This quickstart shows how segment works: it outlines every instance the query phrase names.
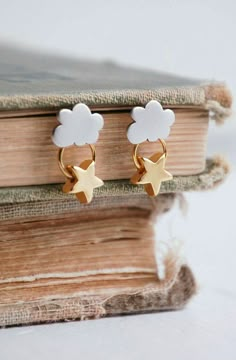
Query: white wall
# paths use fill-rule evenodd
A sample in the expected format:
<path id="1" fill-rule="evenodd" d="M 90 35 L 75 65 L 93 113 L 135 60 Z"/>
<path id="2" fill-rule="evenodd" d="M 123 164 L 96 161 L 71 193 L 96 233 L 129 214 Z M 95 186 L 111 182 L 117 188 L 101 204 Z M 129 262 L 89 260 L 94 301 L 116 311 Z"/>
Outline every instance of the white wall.
<path id="1" fill-rule="evenodd" d="M 10 40 L 36 47 L 87 57 L 116 59 L 121 62 L 197 77 L 223 80 L 227 80 L 236 95 L 236 78 L 235 74 L 236 60 L 236 23 L 235 19 L 236 5 L 235 0 L 194 0 L 156 0 L 101 0 L 97 1 L 87 0 L 42 0 L 38 1 L 28 0 L 0 0 L 0 39 Z"/>
<path id="2" fill-rule="evenodd" d="M 185 311 L 148 315 L 137 317 L 125 317 L 88 322 L 1 330 L 0 334 L 1 352 L 0 358 L 4 360 L 27 359 L 144 359 L 235 359 L 235 323 L 236 319 L 235 304 L 236 295 L 235 282 L 235 205 L 233 201 L 236 177 L 236 173 L 224 185 L 214 192 L 197 193 L 188 195 L 190 202 L 188 259 L 196 274 L 200 285 L 199 295 Z M 25 44 L 29 46 L 86 57 L 115 59 L 119 62 L 172 72 L 195 77 L 226 80 L 236 96 L 236 0 L 230 0 L 171 0 L 156 1 L 152 0 L 98 0 L 63 0 L 0 0 L 0 39 Z M 209 152 L 228 153 L 229 158 L 236 160 L 235 140 L 236 136 L 233 120 L 221 129 L 212 128 L 209 140 Z"/>

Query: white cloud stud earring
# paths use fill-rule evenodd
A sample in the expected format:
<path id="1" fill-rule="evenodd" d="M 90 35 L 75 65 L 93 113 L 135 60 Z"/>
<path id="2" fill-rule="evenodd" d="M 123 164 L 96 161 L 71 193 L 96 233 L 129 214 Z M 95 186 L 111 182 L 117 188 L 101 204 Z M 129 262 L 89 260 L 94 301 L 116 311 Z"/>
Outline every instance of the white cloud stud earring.
<path id="1" fill-rule="evenodd" d="M 163 110 L 161 104 L 155 100 L 151 100 L 145 107 L 135 107 L 132 111 L 131 116 L 134 121 L 129 126 L 127 130 L 127 138 L 134 145 L 133 152 L 133 158 L 137 171 L 131 178 L 131 183 L 139 185 L 144 185 L 145 189 L 149 196 L 155 196 L 159 194 L 161 182 L 170 180 L 174 177 L 165 169 L 165 164 L 167 156 L 167 150 L 165 140 L 169 135 L 171 126 L 175 120 L 175 115 L 173 111 L 169 109 Z M 138 153 L 139 144 L 146 141 L 151 141 L 149 142 L 159 141 L 162 147 L 162 152 L 155 153 L 149 158 L 142 157 Z"/>
<path id="2" fill-rule="evenodd" d="M 99 132 L 103 127 L 104 121 L 103 117 L 97 113 L 92 114 L 89 108 L 84 104 L 81 103 L 74 106 L 72 110 L 67 109 L 63 109 L 59 112 L 58 119 L 61 125 L 57 126 L 54 130 L 52 135 L 52 139 L 55 145 L 59 147 L 58 156 L 58 162 L 60 169 L 67 179 L 63 187 L 63 192 L 68 193 L 75 194 L 78 200 L 82 203 L 90 203 L 93 197 L 93 191 L 94 189 L 103 185 L 103 181 L 95 175 L 95 157 L 96 155 L 94 143 L 98 140 Z M 63 156 L 65 148 L 73 145 L 82 146 L 86 144 L 90 145 L 92 155 L 92 159 L 84 160 L 79 166 L 73 165 L 65 165 L 63 161 Z"/>

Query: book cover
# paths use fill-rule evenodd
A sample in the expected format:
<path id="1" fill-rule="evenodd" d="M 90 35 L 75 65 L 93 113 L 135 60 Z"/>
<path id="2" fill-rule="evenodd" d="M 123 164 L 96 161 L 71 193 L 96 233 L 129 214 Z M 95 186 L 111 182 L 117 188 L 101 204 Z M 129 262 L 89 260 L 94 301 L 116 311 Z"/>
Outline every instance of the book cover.
<path id="1" fill-rule="evenodd" d="M 92 318 L 131 313 L 178 309 L 184 306 L 196 291 L 196 283 L 190 268 L 179 255 L 178 246 L 165 244 L 165 255 L 161 256 L 161 248 L 156 249 L 155 224 L 157 219 L 170 212 L 182 192 L 211 189 L 223 181 L 228 172 L 228 164 L 219 157 L 206 160 L 206 149 L 209 118 L 222 122 L 231 112 L 231 95 L 224 84 L 184 78 L 152 71 L 128 68 L 107 62 L 103 63 L 37 54 L 5 47 L 1 49 L 0 70 L 0 129 L 1 135 L 0 152 L 5 160 L 0 163 L 0 228 L 1 232 L 0 251 L 0 326 Z M 71 109 L 78 102 L 86 103 L 93 111 L 101 112 L 105 120 L 104 134 L 97 144 L 98 162 L 97 173 L 105 180 L 105 185 L 95 191 L 95 198 L 89 206 L 82 205 L 74 198 L 61 192 L 62 177 L 56 163 L 56 150 L 51 140 L 52 129 L 57 125 L 57 112 L 63 108 Z M 160 195 L 154 199 L 146 195 L 143 188 L 132 185 L 128 180 L 133 171 L 131 148 L 125 135 L 132 107 L 141 106 L 154 99 L 175 112 L 176 122 L 167 144 L 169 153 L 167 167 L 174 175 L 173 179 L 162 184 Z M 143 150 L 145 155 L 152 152 L 156 144 L 147 144 Z M 68 159 L 78 156 L 69 151 Z M 86 153 L 81 149 L 80 157 Z"/>

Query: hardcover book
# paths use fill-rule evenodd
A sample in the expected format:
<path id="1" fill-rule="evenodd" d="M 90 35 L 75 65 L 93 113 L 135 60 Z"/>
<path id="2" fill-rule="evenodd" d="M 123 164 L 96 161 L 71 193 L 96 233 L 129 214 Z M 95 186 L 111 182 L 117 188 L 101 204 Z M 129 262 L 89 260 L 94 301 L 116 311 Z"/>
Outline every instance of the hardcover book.
<path id="1" fill-rule="evenodd" d="M 195 279 L 189 267 L 180 255 L 178 243 L 160 239 L 160 220 L 169 214 L 176 205 L 184 203 L 181 192 L 205 190 L 210 189 L 222 182 L 228 171 L 228 165 L 219 157 L 205 160 L 209 118 L 220 123 L 230 113 L 231 96 L 224 84 L 194 80 L 156 72 L 124 67 L 108 62 L 94 62 L 34 53 L 2 47 L 0 63 L 0 151 L 1 155 L 0 170 L 0 326 L 82 319 L 132 313 L 182 308 L 196 291 Z M 71 195 L 61 193 L 61 184 L 63 178 L 57 165 L 56 149 L 51 140 L 52 129 L 57 125 L 57 113 L 62 108 L 70 109 L 77 103 L 82 102 L 102 114 L 105 120 L 105 126 L 97 144 L 97 175 L 106 181 L 104 186 L 95 190 L 92 204 L 82 205 Z M 141 187 L 130 184 L 129 178 L 133 174 L 132 147 L 125 135 L 130 119 L 130 111 L 135 106 L 144 106 L 149 100 L 158 100 L 164 108 L 169 107 L 175 112 L 176 120 L 167 142 L 168 152 L 167 169 L 174 175 L 172 180 L 162 183 L 160 194 L 155 198 L 150 198 Z M 64 161 L 84 159 L 87 150 L 82 147 L 76 153 L 69 149 Z M 156 150 L 157 144 L 148 143 L 143 146 L 143 154 L 147 156 Z"/>
<path id="2" fill-rule="evenodd" d="M 206 146 L 209 116 L 221 122 L 230 112 L 231 96 L 224 84 L 188 79 L 172 75 L 123 67 L 110 63 L 73 60 L 61 57 L 43 55 L 5 48 L 1 48 L 0 71 L 0 131 L 1 135 L 0 152 L 5 160 L 0 162 L 0 186 L 36 185 L 62 182 L 63 178 L 55 160 L 57 150 L 51 139 L 51 131 L 57 124 L 57 113 L 62 108 L 71 108 L 77 103 L 85 103 L 94 111 L 98 111 L 104 116 L 104 127 L 96 146 L 97 156 L 96 169 L 98 177 L 107 180 L 128 179 L 133 175 L 132 148 L 126 137 L 126 129 L 131 120 L 130 113 L 132 107 L 145 104 L 151 100 L 158 100 L 163 106 L 174 110 L 176 119 L 167 142 L 168 151 L 167 168 L 173 175 L 195 175 L 205 170 Z M 156 150 L 157 145 L 150 142 L 143 144 L 143 155 L 147 156 Z M 79 153 L 69 148 L 64 161 L 76 159 Z M 79 154 L 82 160 L 86 154 L 87 147 L 81 147 Z"/>

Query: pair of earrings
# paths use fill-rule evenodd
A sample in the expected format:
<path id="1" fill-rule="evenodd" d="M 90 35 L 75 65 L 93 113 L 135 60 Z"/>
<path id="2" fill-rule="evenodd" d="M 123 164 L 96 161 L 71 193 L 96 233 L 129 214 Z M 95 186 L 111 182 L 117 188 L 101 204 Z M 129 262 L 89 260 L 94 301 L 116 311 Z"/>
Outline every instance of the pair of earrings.
<path id="1" fill-rule="evenodd" d="M 63 187 L 63 192 L 76 194 L 77 199 L 82 203 L 90 203 L 93 197 L 93 193 L 94 189 L 103 185 L 103 181 L 95 175 L 95 163 L 96 153 L 94 145 L 98 139 L 99 135 L 99 131 L 104 127 L 104 120 L 101 114 L 95 113 L 92 114 L 89 108 L 84 104 L 80 103 L 74 106 L 72 110 L 66 109 L 62 109 L 59 113 L 58 119 L 61 124 L 54 129 L 52 137 L 54 144 L 60 148 L 58 152 L 58 163 L 61 170 L 67 180 Z M 133 152 L 133 160 L 137 170 L 131 179 L 132 184 L 143 184 L 149 196 L 155 196 L 159 193 L 161 182 L 173 179 L 172 175 L 164 169 L 167 156 L 166 144 L 164 140 L 168 137 L 170 130 L 170 126 L 175 122 L 175 116 L 173 111 L 168 109 L 164 110 L 159 102 L 152 100 L 144 107 L 134 107 L 131 114 L 133 121 L 128 127 L 127 132 L 127 138 L 134 145 Z M 64 165 L 63 156 L 66 147 L 74 145 L 81 146 L 86 144 L 90 145 L 91 155 L 91 159 L 84 160 L 79 166 L 71 165 Z M 138 153 L 138 148 L 141 143 L 147 141 L 158 141 L 159 141 L 162 147 L 162 152 L 158 152 L 154 154 L 149 158 L 142 157 Z"/>

